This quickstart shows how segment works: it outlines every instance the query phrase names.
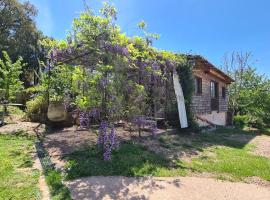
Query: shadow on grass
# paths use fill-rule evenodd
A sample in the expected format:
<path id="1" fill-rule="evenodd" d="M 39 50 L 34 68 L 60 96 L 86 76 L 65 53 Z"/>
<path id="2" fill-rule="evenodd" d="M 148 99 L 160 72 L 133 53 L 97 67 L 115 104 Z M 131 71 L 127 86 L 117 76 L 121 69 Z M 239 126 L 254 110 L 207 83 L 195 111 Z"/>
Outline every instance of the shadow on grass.
<path id="1" fill-rule="evenodd" d="M 95 176 L 125 176 L 129 177 L 152 176 L 165 176 L 163 177 L 185 175 L 188 170 L 185 165 L 185 162 L 179 162 L 179 157 L 183 156 L 191 158 L 198 155 L 207 148 L 213 146 L 225 146 L 240 149 L 244 148 L 258 133 L 256 132 L 249 132 L 241 130 L 231 129 L 219 129 L 214 132 L 197 134 L 191 135 L 186 132 L 181 134 L 173 133 L 159 135 L 157 139 L 153 139 L 151 136 L 142 138 L 132 139 L 137 143 L 135 144 L 127 140 L 122 143 L 119 149 L 113 152 L 111 161 L 104 161 L 102 151 L 94 145 L 76 151 L 65 155 L 64 158 L 67 162 L 66 167 L 66 179 L 69 180 L 75 179 L 80 177 Z M 166 150 L 166 155 L 162 154 L 159 149 Z M 150 141 L 149 145 L 146 141 Z M 172 160 L 178 160 L 177 162 Z"/>
<path id="2" fill-rule="evenodd" d="M 179 159 L 184 158 L 190 159 L 191 158 L 199 155 L 207 149 L 211 147 L 220 146 L 224 146 L 238 149 L 242 149 L 253 140 L 256 136 L 260 135 L 260 131 L 245 131 L 240 129 L 224 128 L 218 128 L 217 130 L 210 132 L 206 132 L 208 131 L 198 133 L 190 132 L 187 130 L 182 131 L 180 130 L 160 134 L 157 138 L 155 142 L 149 138 L 145 138 L 138 141 L 152 151 L 158 154 L 163 154 L 167 158 Z"/>
<path id="3" fill-rule="evenodd" d="M 175 170 L 172 167 L 173 163 L 159 155 L 157 155 L 147 150 L 145 147 L 128 142 L 121 144 L 118 150 L 114 151 L 112 155 L 111 161 L 104 161 L 103 158 L 102 151 L 97 147 L 90 147 L 83 150 L 77 151 L 64 158 L 69 162 L 66 166 L 67 171 L 66 180 L 74 179 L 79 177 L 92 176 L 158 176 L 183 175 L 185 170 L 183 166 L 178 165 L 176 171 L 172 172 L 171 170 Z"/>

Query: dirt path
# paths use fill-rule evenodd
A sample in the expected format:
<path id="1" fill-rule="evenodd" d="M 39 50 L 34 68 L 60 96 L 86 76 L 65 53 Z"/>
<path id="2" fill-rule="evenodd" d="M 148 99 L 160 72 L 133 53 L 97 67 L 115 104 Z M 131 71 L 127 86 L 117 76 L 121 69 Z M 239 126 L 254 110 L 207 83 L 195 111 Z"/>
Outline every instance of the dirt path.
<path id="1" fill-rule="evenodd" d="M 36 135 L 35 131 L 33 130 L 40 124 L 38 123 L 28 122 L 24 122 L 16 121 L 16 122 L 8 124 L 4 126 L 0 127 L 0 134 L 11 134 L 22 131 L 27 132 L 27 134 L 32 135 Z M 41 126 L 39 129 L 40 132 L 44 131 L 44 126 Z"/>
<path id="2" fill-rule="evenodd" d="M 168 200 L 270 200 L 270 188 L 262 187 L 254 184 L 234 183 L 217 180 L 206 178 L 187 177 L 171 178 L 137 178 L 115 177 L 90 177 L 88 178 L 78 179 L 67 183 L 72 195 L 72 199 L 89 200 L 97 200 L 101 199 L 108 200 L 114 199 L 123 200 Z"/>
<path id="3" fill-rule="evenodd" d="M 258 155 L 270 158 L 270 136 L 264 135 L 260 135 L 262 136 L 258 136 L 251 142 L 256 145 L 255 151 L 254 153 Z"/>

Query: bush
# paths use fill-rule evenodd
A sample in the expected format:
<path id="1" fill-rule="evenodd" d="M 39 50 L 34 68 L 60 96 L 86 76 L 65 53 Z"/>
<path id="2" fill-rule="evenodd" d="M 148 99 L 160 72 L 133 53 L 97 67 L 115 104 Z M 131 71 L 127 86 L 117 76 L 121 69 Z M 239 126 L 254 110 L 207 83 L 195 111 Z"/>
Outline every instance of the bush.
<path id="1" fill-rule="evenodd" d="M 0 99 L 3 99 L 5 96 L 5 90 L 4 89 L 0 89 Z"/>
<path id="2" fill-rule="evenodd" d="M 26 110 L 26 114 L 29 119 L 33 121 L 39 121 L 43 119 L 42 116 L 44 116 L 45 113 L 47 109 L 48 105 L 47 106 L 47 101 L 44 95 L 38 95 L 33 99 L 27 102 L 26 105 L 27 109 Z"/>
<path id="3" fill-rule="evenodd" d="M 24 115 L 24 113 L 19 107 L 13 106 L 8 106 L 7 108 L 8 114 L 19 115 Z"/>
<path id="4" fill-rule="evenodd" d="M 37 94 L 44 92 L 45 92 L 45 90 L 44 86 L 38 85 L 39 86 L 30 87 L 24 90 L 24 92 L 25 92 L 27 96 L 32 97 Z"/>
<path id="5" fill-rule="evenodd" d="M 239 128 L 243 128 L 249 124 L 249 117 L 246 115 L 236 115 L 235 117 L 234 115 L 233 121 L 234 125 Z"/>

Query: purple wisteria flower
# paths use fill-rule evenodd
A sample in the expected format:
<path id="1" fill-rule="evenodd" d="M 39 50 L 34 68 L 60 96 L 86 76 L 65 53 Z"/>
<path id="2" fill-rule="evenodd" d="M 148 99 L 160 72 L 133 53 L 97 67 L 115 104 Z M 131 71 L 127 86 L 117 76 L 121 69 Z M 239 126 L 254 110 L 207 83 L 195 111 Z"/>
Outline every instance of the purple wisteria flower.
<path id="1" fill-rule="evenodd" d="M 160 68 L 160 67 L 157 62 L 154 62 L 152 65 L 152 69 L 155 70 L 159 70 Z"/>
<path id="2" fill-rule="evenodd" d="M 173 72 L 175 68 L 175 65 L 177 65 L 169 60 L 166 60 L 166 66 L 169 71 Z"/>
<path id="3" fill-rule="evenodd" d="M 47 65 L 44 69 L 44 72 L 48 73 L 51 69 L 51 68 L 50 64 L 48 67 Z"/>
<path id="4" fill-rule="evenodd" d="M 114 146 L 115 144 L 116 135 L 114 126 L 112 126 L 111 131 L 109 135 L 109 138 L 111 146 Z"/>
<path id="5" fill-rule="evenodd" d="M 98 139 L 98 143 L 101 148 L 102 146 L 103 152 L 103 157 L 105 161 L 109 161 L 111 158 L 111 154 L 113 149 L 116 148 L 116 143 L 117 145 L 116 138 L 116 134 L 114 126 L 112 126 L 110 133 L 108 130 L 108 122 L 106 121 L 102 121 L 100 125 Z"/>
<path id="6" fill-rule="evenodd" d="M 106 44 L 105 46 L 105 50 L 106 50 L 112 53 L 119 54 L 125 56 L 129 56 L 130 54 L 127 48 L 127 47 L 119 45 L 119 44 L 114 45 L 110 44 Z"/>
<path id="7" fill-rule="evenodd" d="M 151 126 L 151 130 L 153 138 L 154 137 L 156 137 L 158 130 L 156 122 L 153 122 Z"/>
<path id="8" fill-rule="evenodd" d="M 108 145 L 106 145 L 103 155 L 104 160 L 107 161 L 111 160 L 111 147 Z"/>
<path id="9" fill-rule="evenodd" d="M 80 126 L 83 128 L 90 128 L 90 118 L 89 113 L 85 112 L 80 112 L 79 116 Z"/>
<path id="10" fill-rule="evenodd" d="M 107 121 L 102 121 L 99 128 L 98 141 L 98 143 L 100 146 L 104 145 L 106 137 L 104 140 L 104 138 L 107 134 L 108 125 Z"/>
<path id="11" fill-rule="evenodd" d="M 89 116 L 97 120 L 99 120 L 101 115 L 101 110 L 98 108 L 94 108 L 89 112 Z"/>

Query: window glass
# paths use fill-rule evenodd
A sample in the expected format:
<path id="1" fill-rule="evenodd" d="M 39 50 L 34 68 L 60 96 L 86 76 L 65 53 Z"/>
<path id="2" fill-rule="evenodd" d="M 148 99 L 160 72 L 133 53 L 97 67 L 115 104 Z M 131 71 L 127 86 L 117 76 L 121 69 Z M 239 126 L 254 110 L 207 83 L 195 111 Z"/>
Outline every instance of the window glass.
<path id="1" fill-rule="evenodd" d="M 210 86 L 211 98 L 217 98 L 218 96 L 218 83 L 217 83 L 213 81 L 211 81 Z"/>
<path id="2" fill-rule="evenodd" d="M 222 87 L 222 97 L 225 98 L 226 98 L 226 87 Z"/>
<path id="3" fill-rule="evenodd" d="M 198 77 L 195 77 L 195 94 L 197 95 L 201 95 L 202 93 L 202 78 Z"/>

